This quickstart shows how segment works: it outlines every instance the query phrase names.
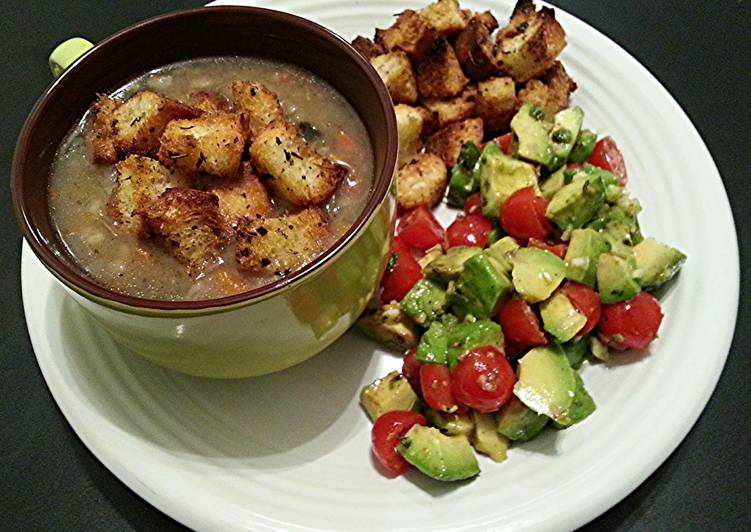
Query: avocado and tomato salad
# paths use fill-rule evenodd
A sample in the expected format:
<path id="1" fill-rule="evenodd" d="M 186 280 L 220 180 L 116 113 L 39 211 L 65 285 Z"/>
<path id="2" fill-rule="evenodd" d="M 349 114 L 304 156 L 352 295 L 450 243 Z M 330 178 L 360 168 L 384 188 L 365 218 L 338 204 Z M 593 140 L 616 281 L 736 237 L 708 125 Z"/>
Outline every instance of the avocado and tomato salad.
<path id="1" fill-rule="evenodd" d="M 656 337 L 664 315 L 653 292 L 676 275 L 687 257 L 673 246 L 642 235 L 638 219 L 641 205 L 626 192 L 626 165 L 614 140 L 583 129 L 584 114 L 579 107 L 566 108 L 549 121 L 532 103 L 525 103 L 511 121 L 511 132 L 480 147 L 467 141 L 451 174 L 447 196 L 448 205 L 463 209 L 446 229 L 424 205 L 403 214 L 398 223 L 380 293 L 381 302 L 416 327 L 415 344 L 405 355 L 401 372 L 394 372 L 364 388 L 360 400 L 373 421 L 372 440 L 374 454 L 384 473 L 395 477 L 413 466 L 427 476 L 446 482 L 475 477 L 481 469 L 473 449 L 498 462 L 505 460 L 511 443 L 530 441 L 545 430 L 563 430 L 584 420 L 595 411 L 595 403 L 578 372 L 584 362 L 597 363 L 628 349 L 645 350 Z"/>

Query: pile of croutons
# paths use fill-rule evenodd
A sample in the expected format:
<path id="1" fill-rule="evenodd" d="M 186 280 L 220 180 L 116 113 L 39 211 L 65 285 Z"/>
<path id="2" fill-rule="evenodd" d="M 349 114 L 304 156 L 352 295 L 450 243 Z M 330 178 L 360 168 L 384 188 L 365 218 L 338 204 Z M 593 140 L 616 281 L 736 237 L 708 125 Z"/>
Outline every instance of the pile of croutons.
<path id="1" fill-rule="evenodd" d="M 525 101 L 530 101 L 543 110 L 548 118 L 568 106 L 569 96 L 577 87 L 556 58 L 565 46 L 565 32 L 557 21 L 553 10 L 545 7 L 537 10 L 532 0 L 521 0 L 516 4 L 509 23 L 492 36 L 499 24 L 490 12 L 475 13 L 461 8 L 457 0 L 437 0 L 420 11 L 408 10 L 401 13 L 390 28 L 376 30 L 374 40 L 359 36 L 351 44 L 370 61 L 387 86 L 395 106 L 399 136 L 397 195 L 399 208 L 410 209 L 421 205 L 434 206 L 442 200 L 448 180 L 448 169 L 456 163 L 462 143 L 469 141 L 479 144 L 508 130 L 510 120 Z"/>
<path id="2" fill-rule="evenodd" d="M 329 236 L 328 220 L 320 206 L 331 196 L 347 172 L 346 168 L 320 155 L 308 144 L 297 127 L 286 119 L 277 96 L 259 83 L 239 80 L 231 83 L 232 101 L 217 93 L 200 92 L 191 94 L 184 103 L 147 91 L 137 92 L 122 102 L 101 95 L 94 105 L 88 133 L 95 163 L 116 165 L 116 181 L 106 206 L 110 216 L 125 230 L 143 239 L 154 239 L 184 265 L 190 275 L 197 276 L 220 257 L 228 246 L 233 245 L 238 268 L 254 274 L 283 276 L 298 268 L 322 250 Z M 275 205 L 274 197 L 289 207 L 284 210 Z"/>

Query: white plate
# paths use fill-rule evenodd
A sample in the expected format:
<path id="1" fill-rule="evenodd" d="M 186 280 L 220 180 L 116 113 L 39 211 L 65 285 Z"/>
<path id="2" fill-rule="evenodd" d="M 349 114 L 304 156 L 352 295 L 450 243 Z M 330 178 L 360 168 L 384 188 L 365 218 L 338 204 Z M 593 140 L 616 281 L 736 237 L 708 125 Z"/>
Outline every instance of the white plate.
<path id="1" fill-rule="evenodd" d="M 688 254 L 689 262 L 663 299 L 666 317 L 659 337 L 648 354 L 619 356 L 613 364 L 584 367 L 583 377 L 599 408 L 583 424 L 562 432 L 547 431 L 543 437 L 510 450 L 508 462 L 498 465 L 481 458 L 482 475 L 471 482 L 446 486 L 413 474 L 390 481 L 375 471 L 369 452 L 369 423 L 357 405 L 359 386 L 399 366 L 400 361 L 353 332 L 318 357 L 281 374 L 237 382 L 197 379 L 161 369 L 118 347 L 59 289 L 25 245 L 23 250 L 22 281 L 26 317 L 35 352 L 48 385 L 70 424 L 93 453 L 132 489 L 156 507 L 190 527 L 211 530 L 497 529 L 534 530 L 570 529 L 587 522 L 619 501 L 655 470 L 685 436 L 707 402 L 722 369 L 734 330 L 739 288 L 738 251 L 731 212 L 717 169 L 693 125 L 664 88 L 626 52 L 585 23 L 557 10 L 569 37 L 563 60 L 579 87 L 574 100 L 585 109 L 587 125 L 615 136 L 626 157 L 633 193 L 645 205 L 642 220 L 645 233 L 678 246 Z M 380 2 L 283 0 L 254 3 L 293 12 L 322 23 L 348 38 L 388 25 L 394 13 L 419 2 L 387 1 Z M 469 8 L 493 8 L 501 20 L 510 12 L 510 4 L 467 3 Z"/>

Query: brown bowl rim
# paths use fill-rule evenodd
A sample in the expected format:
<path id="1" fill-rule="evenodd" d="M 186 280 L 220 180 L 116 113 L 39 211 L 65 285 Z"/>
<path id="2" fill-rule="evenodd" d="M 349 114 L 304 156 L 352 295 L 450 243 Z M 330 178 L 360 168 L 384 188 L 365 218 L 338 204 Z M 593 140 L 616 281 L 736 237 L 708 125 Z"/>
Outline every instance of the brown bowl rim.
<path id="1" fill-rule="evenodd" d="M 88 295 L 118 304 L 143 309 L 173 311 L 196 311 L 226 307 L 253 302 L 269 296 L 313 274 L 346 248 L 368 223 L 389 192 L 395 167 L 397 154 L 396 125 L 390 94 L 374 69 L 345 39 L 320 24 L 292 14 L 265 8 L 242 6 L 211 6 L 173 12 L 146 19 L 120 30 L 99 43 L 80 58 L 47 88 L 37 101 L 28 116 L 19 135 L 12 164 L 11 187 L 15 214 L 23 236 L 37 256 L 46 267 L 68 284 Z M 95 56 L 102 50 L 116 46 L 122 38 L 156 24 L 187 17 L 198 17 L 210 12 L 222 12 L 228 14 L 250 13 L 275 18 L 325 39 L 341 49 L 363 72 L 375 90 L 385 116 L 387 130 L 392 132 L 387 141 L 385 158 L 386 162 L 380 174 L 374 176 L 374 184 L 371 195 L 364 209 L 349 229 L 332 245 L 313 261 L 285 277 L 246 292 L 207 300 L 173 301 L 141 298 L 124 294 L 105 288 L 59 259 L 44 243 L 26 215 L 26 202 L 22 195 L 22 170 L 31 150 L 30 133 L 41 117 L 41 112 L 54 97 L 56 88 L 63 79 L 86 67 L 90 57 Z"/>

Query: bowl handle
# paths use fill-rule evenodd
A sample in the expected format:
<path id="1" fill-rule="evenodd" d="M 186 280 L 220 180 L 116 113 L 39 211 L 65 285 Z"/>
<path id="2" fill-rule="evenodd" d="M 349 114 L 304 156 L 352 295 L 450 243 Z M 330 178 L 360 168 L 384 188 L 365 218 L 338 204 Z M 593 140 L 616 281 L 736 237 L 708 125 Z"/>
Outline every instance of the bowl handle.
<path id="1" fill-rule="evenodd" d="M 74 37 L 63 42 L 56 47 L 49 56 L 49 67 L 54 78 L 59 77 L 62 73 L 65 70 L 85 53 L 94 46 L 90 41 L 80 37 Z"/>

